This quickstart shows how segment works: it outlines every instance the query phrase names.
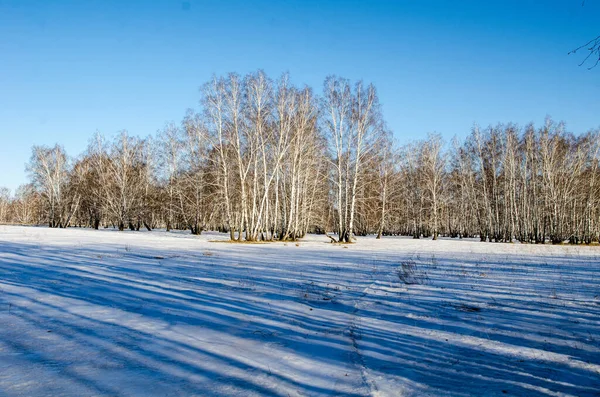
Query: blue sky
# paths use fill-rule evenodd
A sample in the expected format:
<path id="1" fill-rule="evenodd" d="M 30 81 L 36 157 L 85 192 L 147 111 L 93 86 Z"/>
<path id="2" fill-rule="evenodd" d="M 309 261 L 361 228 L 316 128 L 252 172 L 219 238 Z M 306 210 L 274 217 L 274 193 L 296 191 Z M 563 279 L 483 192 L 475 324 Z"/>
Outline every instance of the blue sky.
<path id="1" fill-rule="evenodd" d="M 568 51 L 599 35 L 600 0 L 586 0 L 542 1 L 378 1 L 210 1 L 206 0 L 108 1 L 50 1 L 0 0 L 0 185 L 14 189 L 26 180 L 24 165 L 29 158 L 31 145 L 62 143 L 72 156 L 82 152 L 96 129 L 110 136 L 123 129 L 140 136 L 152 134 L 168 121 L 180 121 L 188 107 L 198 108 L 199 86 L 213 74 L 242 73 L 263 69 L 273 78 L 288 70 L 294 82 L 309 84 L 320 92 L 324 78 L 331 73 L 376 84 L 388 124 L 400 143 L 425 136 L 427 132 L 439 132 L 447 139 L 468 134 L 474 122 L 485 126 L 499 122 L 541 123 L 546 115 L 568 122 L 566 127 L 577 134 L 600 126 L 600 67 L 591 71 L 577 65 L 583 55 L 567 56 Z"/>

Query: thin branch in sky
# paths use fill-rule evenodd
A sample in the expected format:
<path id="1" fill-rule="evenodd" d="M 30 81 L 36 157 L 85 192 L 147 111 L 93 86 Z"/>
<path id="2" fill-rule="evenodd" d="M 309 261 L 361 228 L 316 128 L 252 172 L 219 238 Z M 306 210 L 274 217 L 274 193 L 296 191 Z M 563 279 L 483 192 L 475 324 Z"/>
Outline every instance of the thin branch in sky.
<path id="1" fill-rule="evenodd" d="M 591 57 L 595 61 L 593 65 L 587 68 L 589 70 L 595 68 L 600 62 L 600 35 L 595 38 L 589 41 L 583 45 L 569 52 L 568 54 L 574 54 L 578 51 L 584 49 L 588 51 L 589 53 L 579 65 L 580 66 L 584 65 Z"/>

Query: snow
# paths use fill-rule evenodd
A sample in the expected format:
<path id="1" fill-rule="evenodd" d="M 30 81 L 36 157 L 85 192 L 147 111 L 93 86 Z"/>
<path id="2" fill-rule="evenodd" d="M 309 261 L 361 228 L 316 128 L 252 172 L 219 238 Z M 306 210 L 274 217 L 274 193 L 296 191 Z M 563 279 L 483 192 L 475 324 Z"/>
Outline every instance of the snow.
<path id="1" fill-rule="evenodd" d="M 467 240 L 415 240 L 408 238 L 359 238 L 357 245 L 333 245 L 323 236 L 310 236 L 298 243 L 234 244 L 219 242 L 228 236 L 210 232 L 198 237 L 186 233 L 126 232 L 0 226 L 0 396 L 335 396 L 466 396 L 471 395 L 598 396 L 600 392 L 600 247 L 587 247 L 481 243 Z M 413 264 L 409 276 L 410 285 L 399 280 L 402 264 Z"/>

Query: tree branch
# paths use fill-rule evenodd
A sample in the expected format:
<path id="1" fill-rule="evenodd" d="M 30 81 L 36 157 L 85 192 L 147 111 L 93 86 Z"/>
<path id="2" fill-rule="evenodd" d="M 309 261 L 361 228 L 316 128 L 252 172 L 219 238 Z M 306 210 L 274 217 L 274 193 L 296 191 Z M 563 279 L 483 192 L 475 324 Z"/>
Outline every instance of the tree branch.
<path id="1" fill-rule="evenodd" d="M 590 70 L 596 67 L 600 62 L 600 35 L 595 38 L 589 41 L 583 45 L 573 50 L 568 53 L 569 55 L 577 53 L 577 51 L 584 49 L 584 50 L 589 51 L 587 55 L 579 65 L 580 66 L 584 65 L 591 57 L 593 65 L 587 68 Z"/>

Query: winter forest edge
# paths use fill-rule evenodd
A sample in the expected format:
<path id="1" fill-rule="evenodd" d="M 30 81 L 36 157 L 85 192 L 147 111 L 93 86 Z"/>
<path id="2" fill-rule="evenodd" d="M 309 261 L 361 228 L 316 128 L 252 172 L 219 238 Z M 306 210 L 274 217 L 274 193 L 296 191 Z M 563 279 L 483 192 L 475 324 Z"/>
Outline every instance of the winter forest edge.
<path id="1" fill-rule="evenodd" d="M 567 131 L 563 125 L 548 118 L 543 126 L 506 124 L 473 129 L 465 139 L 445 142 L 438 133 L 399 147 L 386 126 L 375 87 L 333 76 L 326 78 L 321 96 L 309 87 L 292 86 L 287 74 L 274 81 L 260 71 L 242 77 L 236 74 L 213 78 L 201 87 L 200 111 L 189 110 L 181 124 L 169 123 L 154 136 L 146 138 L 130 136 L 125 130 L 110 140 L 98 132 L 90 139 L 87 151 L 71 159 L 61 146 L 34 146 L 27 167 L 30 183 L 20 187 L 12 197 L 7 188 L 0 189 L 0 223 L 41 224 L 62 228 L 71 226 L 138 230 L 142 228 L 186 229 L 197 235 L 206 229 L 228 232 L 232 241 L 295 240 L 309 233 L 335 233 L 332 241 L 350 243 L 355 235 L 406 235 L 415 237 L 478 237 L 483 241 L 590 244 L 600 239 L 600 130 L 593 130 L 577 136 Z"/>

